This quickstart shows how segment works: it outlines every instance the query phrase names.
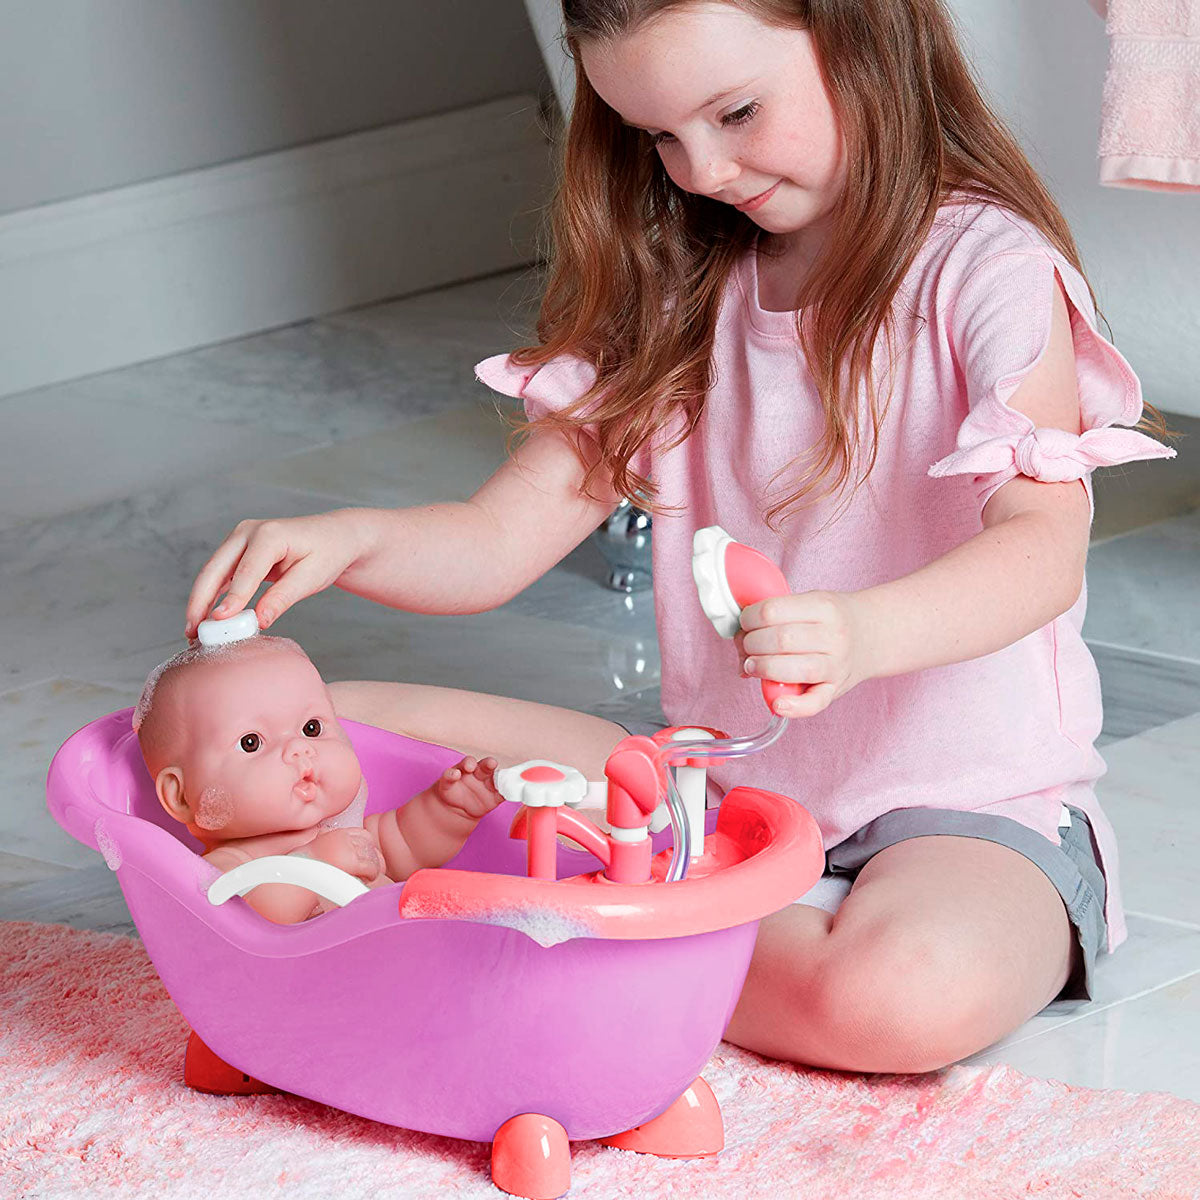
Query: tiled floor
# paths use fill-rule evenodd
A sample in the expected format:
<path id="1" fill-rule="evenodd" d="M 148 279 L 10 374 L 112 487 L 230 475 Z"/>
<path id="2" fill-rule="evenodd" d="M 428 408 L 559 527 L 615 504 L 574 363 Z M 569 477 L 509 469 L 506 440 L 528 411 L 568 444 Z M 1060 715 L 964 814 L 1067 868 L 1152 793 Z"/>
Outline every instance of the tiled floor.
<path id="1" fill-rule="evenodd" d="M 45 811 L 43 787 L 48 758 L 69 733 L 96 716 L 132 703 L 148 670 L 181 645 L 184 602 L 196 570 L 240 517 L 301 514 L 349 504 L 393 505 L 464 497 L 502 459 L 504 431 L 470 366 L 528 336 L 533 279 L 508 274 L 0 401 L 0 715 L 0 919 L 58 921 L 94 929 L 133 930 L 115 879 L 95 854 L 64 834 Z M 1057 1005 L 978 1057 L 1074 1083 L 1200 1096 L 1200 538 L 1200 454 L 1185 440 L 1176 463 L 1140 465 L 1099 484 L 1097 534 L 1090 561 L 1089 637 L 1102 671 L 1106 699 L 1104 803 L 1119 834 L 1131 933 L 1128 944 L 1098 967 L 1099 999 L 1088 1005 Z M 589 543 L 499 611 L 465 618 L 394 613 L 335 590 L 316 596 L 287 615 L 278 629 L 304 644 L 326 676 L 411 679 L 547 701 L 619 718 L 657 712 L 658 659 L 650 595 L 627 598 L 604 589 L 601 557 Z"/>

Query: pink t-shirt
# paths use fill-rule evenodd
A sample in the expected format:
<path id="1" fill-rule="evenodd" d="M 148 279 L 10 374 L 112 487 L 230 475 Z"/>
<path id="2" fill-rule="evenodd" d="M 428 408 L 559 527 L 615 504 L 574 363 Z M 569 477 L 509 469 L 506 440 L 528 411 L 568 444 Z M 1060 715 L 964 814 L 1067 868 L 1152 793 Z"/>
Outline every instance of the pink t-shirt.
<path id="1" fill-rule="evenodd" d="M 647 448 L 635 463 L 660 487 L 659 499 L 682 513 L 654 517 L 653 560 L 664 713 L 671 724 L 701 724 L 744 735 L 762 728 L 767 716 L 758 681 L 741 677 L 735 645 L 718 637 L 697 601 L 690 568 L 694 531 L 713 524 L 779 563 L 793 592 L 860 590 L 915 571 L 980 532 L 983 501 L 1017 473 L 1047 481 L 1086 480 L 1091 467 L 1173 453 L 1140 434 L 1109 426 L 1135 424 L 1143 409 L 1139 382 L 1122 355 L 1099 335 L 1085 281 L 1036 229 L 997 205 L 971 202 L 942 208 L 898 295 L 895 382 L 873 473 L 833 522 L 837 499 L 825 498 L 773 531 L 765 524 L 763 496 L 779 469 L 797 459 L 822 436 L 823 415 L 812 378 L 798 350 L 794 314 L 762 310 L 758 302 L 757 253 L 747 253 L 731 276 L 714 338 L 715 381 L 692 437 L 668 452 Z M 771 749 L 710 772 L 723 791 L 740 783 L 766 788 L 800 800 L 818 821 L 828 849 L 887 811 L 915 806 L 967 810 L 1010 817 L 1058 843 L 1060 809 L 1065 802 L 1088 813 L 1107 880 L 1108 949 L 1125 938 L 1114 833 L 1092 789 L 1106 767 L 1093 745 L 1102 725 L 1098 672 L 1081 636 L 1087 589 L 1068 612 L 1007 648 L 970 661 L 861 683 L 814 717 L 797 720 Z M 1005 403 L 1039 359 L 1048 340 L 1056 268 L 1069 297 L 1084 434 L 1040 429 Z M 517 367 L 500 354 L 477 365 L 477 377 L 500 393 L 522 397 L 531 419 L 577 399 L 595 380 L 591 364 L 565 355 L 538 369 Z"/>

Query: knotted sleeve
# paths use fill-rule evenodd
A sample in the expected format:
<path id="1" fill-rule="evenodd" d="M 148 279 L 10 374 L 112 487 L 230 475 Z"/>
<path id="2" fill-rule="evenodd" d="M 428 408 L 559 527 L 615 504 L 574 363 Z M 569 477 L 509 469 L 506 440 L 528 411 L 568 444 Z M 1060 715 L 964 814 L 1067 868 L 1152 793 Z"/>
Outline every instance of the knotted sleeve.
<path id="1" fill-rule="evenodd" d="M 1097 333 L 1093 307 L 1081 277 L 1066 264 L 1057 265 L 1048 252 L 1031 245 L 1028 250 L 1002 252 L 985 259 L 967 277 L 956 295 L 947 323 L 954 354 L 965 379 L 968 411 L 957 432 L 955 450 L 929 468 L 931 477 L 972 475 L 981 508 L 1002 485 L 1019 475 L 1050 483 L 1083 480 L 1091 497 L 1088 477 L 1093 469 L 1141 459 L 1174 457 L 1174 450 L 1129 427 L 1140 419 L 1143 407 L 1140 383 L 1130 366 L 1113 345 Z M 1041 428 L 1007 403 L 1042 357 L 1049 342 L 1056 271 L 1066 290 L 1074 349 L 1082 429 L 1079 435 L 1055 428 Z"/>

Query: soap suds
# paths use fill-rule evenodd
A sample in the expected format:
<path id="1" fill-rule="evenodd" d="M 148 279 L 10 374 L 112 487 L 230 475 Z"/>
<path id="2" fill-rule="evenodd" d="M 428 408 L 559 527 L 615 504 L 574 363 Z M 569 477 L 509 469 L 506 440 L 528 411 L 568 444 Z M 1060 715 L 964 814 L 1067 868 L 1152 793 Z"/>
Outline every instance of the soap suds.
<path id="1" fill-rule="evenodd" d="M 198 800 L 195 822 L 199 828 L 210 831 L 222 830 L 233 818 L 235 808 L 232 796 L 227 790 L 214 783 L 203 789 Z"/>

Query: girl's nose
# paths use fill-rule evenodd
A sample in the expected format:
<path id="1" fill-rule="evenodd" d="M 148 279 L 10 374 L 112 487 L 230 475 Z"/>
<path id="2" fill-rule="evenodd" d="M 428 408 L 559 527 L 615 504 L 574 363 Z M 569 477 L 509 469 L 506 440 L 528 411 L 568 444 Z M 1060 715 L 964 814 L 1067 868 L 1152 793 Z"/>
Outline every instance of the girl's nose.
<path id="1" fill-rule="evenodd" d="M 723 191 L 740 173 L 740 168 L 736 162 L 709 154 L 692 158 L 690 167 L 691 185 L 688 190 L 705 195 L 715 195 Z"/>

